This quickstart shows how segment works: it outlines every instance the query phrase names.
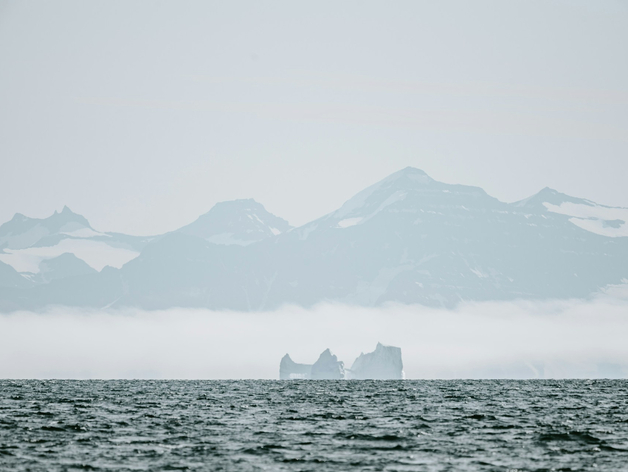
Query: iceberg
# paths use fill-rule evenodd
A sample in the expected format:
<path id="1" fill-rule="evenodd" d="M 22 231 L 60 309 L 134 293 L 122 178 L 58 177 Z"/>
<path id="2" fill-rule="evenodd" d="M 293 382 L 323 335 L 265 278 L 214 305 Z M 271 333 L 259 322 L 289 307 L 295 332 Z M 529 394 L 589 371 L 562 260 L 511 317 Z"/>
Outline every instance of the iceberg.
<path id="1" fill-rule="evenodd" d="M 301 364 L 294 362 L 288 353 L 281 359 L 280 366 L 280 380 L 299 379 L 309 379 L 311 376 L 312 365 L 308 364 Z"/>
<path id="2" fill-rule="evenodd" d="M 375 351 L 366 354 L 362 353 L 355 361 L 350 369 L 345 369 L 344 364 L 328 348 L 322 353 L 314 364 L 301 364 L 294 362 L 288 353 L 280 360 L 280 379 L 284 380 L 295 379 L 317 379 L 326 380 L 349 379 L 366 380 L 364 379 L 397 380 L 405 378 L 401 353 L 401 349 L 397 347 L 384 345 L 378 342 Z"/>
<path id="3" fill-rule="evenodd" d="M 354 362 L 351 369 L 347 369 L 348 378 L 353 379 L 404 379 L 402 356 L 400 347 L 386 346 L 378 342 L 375 351 L 367 354 L 362 353 Z"/>
<path id="4" fill-rule="evenodd" d="M 300 364 L 293 361 L 288 353 L 281 359 L 280 366 L 280 379 L 284 380 L 295 379 L 344 379 L 345 375 L 344 362 L 338 361 L 337 356 L 333 355 L 329 349 L 326 349 L 319 357 L 317 361 L 313 364 Z"/>
<path id="5" fill-rule="evenodd" d="M 328 380 L 339 379 L 345 379 L 345 373 L 344 364 L 342 361 L 338 361 L 337 356 L 332 354 L 330 350 L 326 349 L 319 357 L 319 358 L 312 367 L 311 372 L 311 379 L 324 379 Z"/>

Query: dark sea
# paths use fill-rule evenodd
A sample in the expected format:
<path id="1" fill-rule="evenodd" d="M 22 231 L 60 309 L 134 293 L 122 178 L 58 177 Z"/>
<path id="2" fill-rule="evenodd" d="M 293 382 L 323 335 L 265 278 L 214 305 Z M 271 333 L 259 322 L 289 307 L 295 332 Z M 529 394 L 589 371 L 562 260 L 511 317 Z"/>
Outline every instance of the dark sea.
<path id="1" fill-rule="evenodd" d="M 0 380 L 0 470 L 5 471 L 122 471 L 127 470 L 292 471 L 628 471 L 628 380 L 512 381 L 59 381 L 22 381 Z"/>

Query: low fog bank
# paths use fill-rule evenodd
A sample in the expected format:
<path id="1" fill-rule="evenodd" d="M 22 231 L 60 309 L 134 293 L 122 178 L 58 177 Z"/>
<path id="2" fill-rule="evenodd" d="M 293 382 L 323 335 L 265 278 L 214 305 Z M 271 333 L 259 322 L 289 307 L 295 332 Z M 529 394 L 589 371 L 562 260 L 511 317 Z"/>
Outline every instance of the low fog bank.
<path id="1" fill-rule="evenodd" d="M 287 351 L 295 362 L 313 363 L 324 349 L 329 347 L 349 368 L 360 352 L 373 351 L 377 342 L 402 347 L 406 378 L 628 378 L 628 300 L 609 297 L 592 301 L 530 302 L 505 303 L 500 302 L 465 304 L 454 310 L 434 309 L 418 306 L 389 306 L 381 309 L 325 304 L 309 309 L 290 307 L 263 313 L 218 312 L 178 309 L 150 312 L 136 310 L 94 311 L 55 309 L 42 313 L 21 312 L 0 315 L 0 378 L 158 378 L 199 379 L 278 378 L 279 361 Z"/>

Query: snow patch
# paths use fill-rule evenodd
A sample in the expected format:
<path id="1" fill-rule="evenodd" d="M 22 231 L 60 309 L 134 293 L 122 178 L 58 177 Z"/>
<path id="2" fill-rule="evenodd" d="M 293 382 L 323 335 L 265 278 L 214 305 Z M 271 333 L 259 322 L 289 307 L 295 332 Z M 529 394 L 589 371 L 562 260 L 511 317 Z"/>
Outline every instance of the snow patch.
<path id="1" fill-rule="evenodd" d="M 299 239 L 301 240 L 305 240 L 308 238 L 309 234 L 313 232 L 317 227 L 319 225 L 315 224 L 309 224 L 301 229 L 299 233 Z"/>
<path id="2" fill-rule="evenodd" d="M 39 265 L 42 260 L 54 258 L 66 253 L 71 253 L 95 269 L 99 271 L 108 265 L 119 269 L 125 264 L 139 255 L 138 251 L 122 248 L 115 248 L 101 241 L 95 241 L 87 239 L 64 239 L 54 246 L 48 247 L 34 247 L 23 249 L 5 249 L 5 253 L 0 255 L 0 261 L 10 265 L 19 272 L 40 273 Z"/>
<path id="3" fill-rule="evenodd" d="M 344 219 L 338 222 L 337 226 L 341 228 L 345 228 L 349 227 L 354 226 L 360 223 L 363 219 L 362 217 L 358 217 L 354 218 L 350 218 Z"/>
<path id="4" fill-rule="evenodd" d="M 609 226 L 609 221 L 605 220 L 590 219 L 570 218 L 569 221 L 582 229 L 600 235 L 608 237 L 628 237 L 628 226 L 625 221 L 620 220 L 621 222 L 620 227 Z M 614 224 L 617 220 L 613 220 Z"/>
<path id="5" fill-rule="evenodd" d="M 109 235 L 95 231 L 90 228 L 84 227 L 77 230 L 61 232 L 61 234 L 72 237 L 77 238 L 91 238 L 101 236 L 111 237 Z"/>
<path id="6" fill-rule="evenodd" d="M 628 208 L 612 207 L 608 207 L 594 204 L 590 205 L 581 204 L 577 204 L 570 202 L 566 202 L 556 205 L 546 202 L 542 204 L 547 208 L 548 211 L 579 218 L 594 218 L 604 220 L 615 220 L 619 219 L 624 221 L 628 220 Z"/>
<path id="7" fill-rule="evenodd" d="M 628 237 L 628 208 L 618 208 L 602 206 L 594 204 L 578 204 L 570 202 L 565 202 L 560 205 L 556 205 L 545 202 L 542 204 L 551 212 L 564 215 L 571 216 L 570 222 L 584 230 L 600 235 L 610 237 Z"/>
<path id="8" fill-rule="evenodd" d="M 252 215 L 253 219 L 257 220 L 257 222 L 259 222 L 262 226 L 266 226 L 264 222 L 255 214 Z M 251 217 L 251 215 L 248 216 Z"/>
<path id="9" fill-rule="evenodd" d="M 380 182 L 369 187 L 355 195 L 354 197 L 349 200 L 339 209 L 333 215 L 338 218 L 343 218 L 349 214 L 360 208 L 361 208 L 365 205 L 366 201 L 373 193 L 379 189 L 382 183 Z"/>
<path id="10" fill-rule="evenodd" d="M 478 269 L 470 268 L 470 271 L 478 277 L 481 278 L 486 278 L 489 276 L 486 274 L 482 271 Z"/>
<path id="11" fill-rule="evenodd" d="M 395 192 L 386 199 L 371 216 L 381 211 L 386 207 L 399 201 L 404 200 L 407 195 L 407 191 L 404 191 L 400 190 Z"/>

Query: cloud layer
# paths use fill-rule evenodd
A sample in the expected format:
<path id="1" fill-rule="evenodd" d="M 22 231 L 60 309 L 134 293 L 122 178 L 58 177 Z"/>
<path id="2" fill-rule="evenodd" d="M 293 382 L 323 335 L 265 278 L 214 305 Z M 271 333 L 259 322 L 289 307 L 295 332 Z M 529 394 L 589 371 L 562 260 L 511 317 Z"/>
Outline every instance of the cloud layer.
<path id="1" fill-rule="evenodd" d="M 219 312 L 177 309 L 151 312 L 132 310 L 91 312 L 53 309 L 43 313 L 22 312 L 0 315 L 0 378 L 168 378 L 187 379 L 278 378 L 279 359 L 288 351 L 296 362 L 312 363 L 327 346 L 349 366 L 360 353 L 373 350 L 378 341 L 402 347 L 406 378 L 577 378 L 628 377 L 628 301 L 606 297 L 590 301 L 487 303 L 464 304 L 454 310 L 392 305 L 380 309 L 324 304 L 308 309 L 289 307 L 266 313 Z"/>

